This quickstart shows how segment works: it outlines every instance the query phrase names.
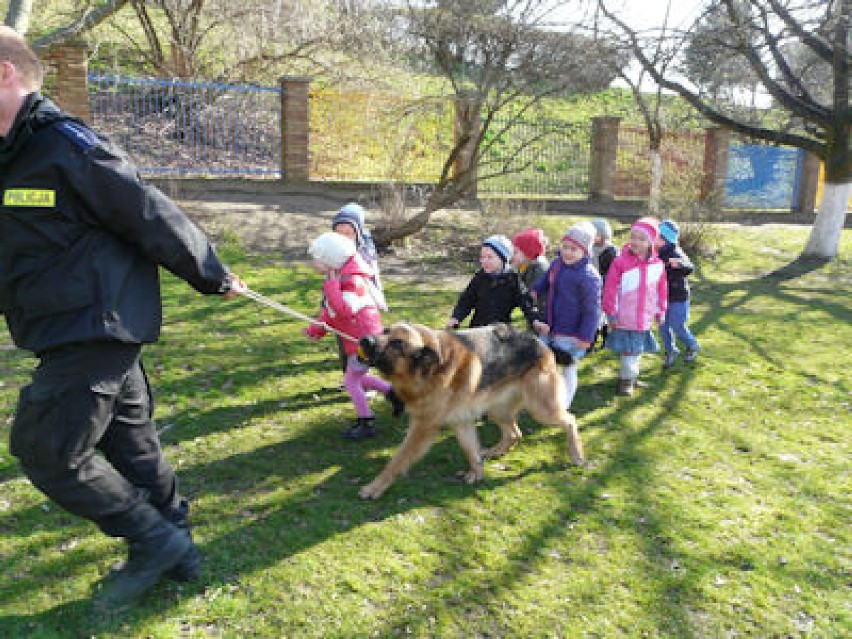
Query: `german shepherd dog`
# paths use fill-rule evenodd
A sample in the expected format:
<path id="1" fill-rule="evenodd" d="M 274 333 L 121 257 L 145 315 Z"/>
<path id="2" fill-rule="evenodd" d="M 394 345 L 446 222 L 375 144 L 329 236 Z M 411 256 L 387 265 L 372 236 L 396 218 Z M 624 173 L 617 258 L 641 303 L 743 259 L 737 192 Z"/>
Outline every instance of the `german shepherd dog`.
<path id="1" fill-rule="evenodd" d="M 358 492 L 363 499 L 377 499 L 429 449 L 441 426 L 446 424 L 452 427 L 469 464 L 469 469 L 462 476 L 468 484 L 483 479 L 483 460 L 501 456 L 520 440 L 521 433 L 517 425 L 518 412 L 524 407 L 539 423 L 560 425 L 567 435 L 569 456 L 573 464 L 582 465 L 584 460 L 582 444 L 573 415 L 566 410 L 564 380 L 550 349 L 531 334 L 516 330 L 504 324 L 458 331 L 434 330 L 422 325 L 400 322 L 391 326 L 380 335 L 364 337 L 360 342 L 361 356 L 387 379 L 404 403 L 409 416 L 409 429 L 398 451 L 377 477 Z M 481 451 L 476 422 L 484 415 L 498 425 L 502 437 L 495 446 Z"/>

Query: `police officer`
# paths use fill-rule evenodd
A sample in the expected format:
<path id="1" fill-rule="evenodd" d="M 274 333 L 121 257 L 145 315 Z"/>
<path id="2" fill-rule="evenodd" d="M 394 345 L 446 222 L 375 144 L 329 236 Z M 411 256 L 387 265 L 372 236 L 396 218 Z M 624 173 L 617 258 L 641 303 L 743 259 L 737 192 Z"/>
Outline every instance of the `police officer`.
<path id="1" fill-rule="evenodd" d="M 152 418 L 151 394 L 140 356 L 141 344 L 157 341 L 162 318 L 158 265 L 163 266 L 202 293 L 231 296 L 242 283 L 225 269 L 205 235 L 164 194 L 141 180 L 136 169 L 121 152 L 84 125 L 66 115 L 40 93 L 42 70 L 38 58 L 14 30 L 0 26 L 0 309 L 16 346 L 33 352 L 39 359 L 30 384 L 21 391 L 10 438 L 10 449 L 33 484 L 65 510 L 94 522 L 106 534 L 128 540 L 128 560 L 103 579 L 95 595 L 98 606 L 108 609 L 130 603 L 166 576 L 186 580 L 198 575 L 201 559 L 188 531 L 188 503 L 180 495 L 175 474 L 163 456 Z"/>

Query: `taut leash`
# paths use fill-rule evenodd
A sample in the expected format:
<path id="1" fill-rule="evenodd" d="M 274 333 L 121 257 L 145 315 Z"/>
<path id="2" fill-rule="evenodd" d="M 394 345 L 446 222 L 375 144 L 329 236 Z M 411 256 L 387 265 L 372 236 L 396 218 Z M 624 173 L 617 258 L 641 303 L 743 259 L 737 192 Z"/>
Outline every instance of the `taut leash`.
<path id="1" fill-rule="evenodd" d="M 352 342 L 358 343 L 359 340 L 324 323 L 292 309 L 246 287 L 234 287 L 233 290 L 239 294 L 279 311 L 315 325 L 321 326 L 324 329 Z"/>

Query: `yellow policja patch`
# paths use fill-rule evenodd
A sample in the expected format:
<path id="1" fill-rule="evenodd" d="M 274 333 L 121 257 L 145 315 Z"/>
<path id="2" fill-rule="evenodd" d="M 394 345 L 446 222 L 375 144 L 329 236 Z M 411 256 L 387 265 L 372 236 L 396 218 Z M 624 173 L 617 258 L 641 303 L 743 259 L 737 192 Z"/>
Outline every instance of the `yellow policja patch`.
<path id="1" fill-rule="evenodd" d="M 55 207 L 55 191 L 47 189 L 7 189 L 3 195 L 3 205 L 8 206 L 31 207 Z"/>

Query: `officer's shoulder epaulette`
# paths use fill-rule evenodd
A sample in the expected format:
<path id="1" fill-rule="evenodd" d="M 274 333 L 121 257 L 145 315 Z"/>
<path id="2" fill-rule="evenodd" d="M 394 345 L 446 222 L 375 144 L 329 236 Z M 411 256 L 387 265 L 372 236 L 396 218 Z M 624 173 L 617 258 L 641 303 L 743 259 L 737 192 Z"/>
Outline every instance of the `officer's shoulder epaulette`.
<path id="1" fill-rule="evenodd" d="M 95 133 L 85 126 L 72 120 L 64 120 L 56 125 L 56 129 L 63 135 L 74 143 L 78 147 L 85 151 L 99 144 L 100 140 Z"/>

